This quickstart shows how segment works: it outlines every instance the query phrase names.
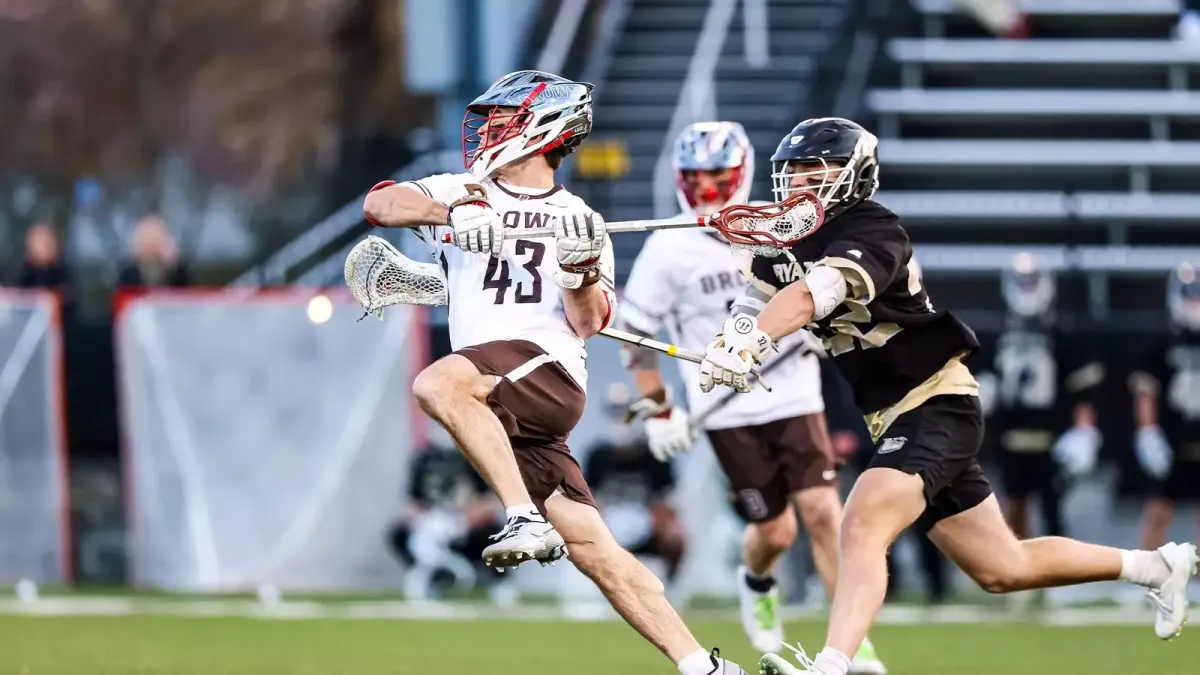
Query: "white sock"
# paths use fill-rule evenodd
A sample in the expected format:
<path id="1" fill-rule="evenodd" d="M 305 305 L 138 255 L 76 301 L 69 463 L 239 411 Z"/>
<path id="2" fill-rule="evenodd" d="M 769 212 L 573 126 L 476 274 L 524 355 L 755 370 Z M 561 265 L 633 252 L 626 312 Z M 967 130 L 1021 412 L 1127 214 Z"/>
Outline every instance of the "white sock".
<path id="1" fill-rule="evenodd" d="M 518 516 L 522 516 L 534 520 L 541 520 L 543 519 L 540 513 L 537 509 L 534 504 L 530 503 L 520 504 L 512 506 L 506 508 L 506 517 L 511 519 Z"/>
<path id="2" fill-rule="evenodd" d="M 709 675 L 714 669 L 712 658 L 707 652 L 702 650 L 690 654 L 684 657 L 677 665 L 680 675 Z"/>
<path id="3" fill-rule="evenodd" d="M 823 675 L 847 675 L 851 664 L 851 659 L 837 650 L 832 648 L 826 647 L 817 656 L 814 660 L 815 670 Z"/>
<path id="4" fill-rule="evenodd" d="M 1121 550 L 1122 566 L 1119 579 L 1150 588 L 1157 588 L 1166 582 L 1172 572 L 1157 551 Z"/>

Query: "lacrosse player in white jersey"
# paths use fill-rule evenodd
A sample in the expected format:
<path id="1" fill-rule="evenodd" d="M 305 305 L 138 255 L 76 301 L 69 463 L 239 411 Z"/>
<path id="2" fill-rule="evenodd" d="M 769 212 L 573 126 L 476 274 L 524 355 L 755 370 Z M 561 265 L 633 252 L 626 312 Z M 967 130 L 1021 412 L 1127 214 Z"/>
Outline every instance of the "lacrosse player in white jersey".
<path id="1" fill-rule="evenodd" d="M 779 589 L 772 572 L 776 563 L 797 537 L 797 513 L 810 535 L 818 573 L 832 596 L 836 575 L 841 507 L 831 443 L 826 425 L 815 339 L 802 332 L 790 337 L 771 366 L 772 378 L 797 384 L 771 392 L 761 388 L 731 397 L 701 392 L 699 366 L 679 360 L 680 373 L 686 386 L 688 411 L 673 399 L 660 374 L 654 352 L 632 348 L 623 352 L 641 396 L 630 411 L 643 418 L 651 450 L 661 462 L 692 447 L 697 433 L 703 429 L 730 484 L 733 507 L 748 522 L 743 539 L 742 562 L 737 578 L 743 627 L 756 650 L 774 653 L 784 646 Z M 649 236 L 632 269 L 622 300 L 622 329 L 651 337 L 665 327 L 673 343 L 689 349 L 702 349 L 719 333 L 732 305 L 744 288 L 739 262 L 717 232 L 698 230 L 661 230 Z M 754 174 L 754 151 L 742 126 L 734 122 L 707 122 L 689 125 L 676 140 L 673 159 L 680 207 L 686 216 L 706 217 L 731 204 L 747 204 Z M 868 639 L 855 658 L 853 672 L 881 674 L 886 672 Z M 704 417 L 693 424 L 688 415 Z"/>
<path id="2" fill-rule="evenodd" d="M 606 327 L 614 317 L 613 255 L 603 219 L 555 181 L 555 170 L 591 131 L 591 86 L 539 71 L 519 71 L 500 78 L 468 106 L 464 124 L 464 160 L 469 173 L 436 175 L 402 184 L 381 183 L 368 194 L 363 207 L 368 220 L 376 225 L 411 228 L 427 242 L 447 278 L 450 337 L 455 352 L 424 369 L 413 382 L 414 393 L 423 410 L 445 427 L 506 507 L 508 522 L 484 553 L 486 563 L 504 568 L 533 558 L 547 565 L 565 555 L 603 591 L 619 614 L 677 665 L 682 675 L 744 675 L 740 667 L 704 650 L 666 601 L 662 582 L 616 542 L 600 516 L 581 471 L 565 441 L 583 413 L 587 378 L 584 341 Z M 505 234 L 551 225 L 557 231 L 554 240 L 506 238 Z"/>

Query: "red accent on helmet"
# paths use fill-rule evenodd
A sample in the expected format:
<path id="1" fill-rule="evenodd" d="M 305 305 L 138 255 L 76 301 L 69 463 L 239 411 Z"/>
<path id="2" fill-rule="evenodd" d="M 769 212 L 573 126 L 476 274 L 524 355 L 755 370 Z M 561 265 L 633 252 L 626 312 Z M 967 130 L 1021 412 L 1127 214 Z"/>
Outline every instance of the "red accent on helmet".
<path id="1" fill-rule="evenodd" d="M 469 105 L 463 120 L 462 141 L 462 149 L 465 168 L 469 170 L 482 154 L 504 142 L 522 135 L 534 116 L 529 107 L 549 84 L 542 82 L 533 88 L 515 112 L 501 112 L 498 106 L 480 107 L 474 110 Z"/>

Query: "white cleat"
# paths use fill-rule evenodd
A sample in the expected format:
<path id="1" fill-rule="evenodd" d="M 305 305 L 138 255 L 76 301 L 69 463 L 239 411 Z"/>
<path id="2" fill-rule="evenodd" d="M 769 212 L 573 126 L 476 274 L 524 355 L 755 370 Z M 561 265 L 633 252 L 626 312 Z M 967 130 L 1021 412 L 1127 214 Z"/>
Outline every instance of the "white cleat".
<path id="1" fill-rule="evenodd" d="M 786 643 L 782 644 L 795 653 L 795 657 L 800 667 L 794 665 L 781 655 L 770 653 L 764 655 L 760 658 L 759 665 L 760 675 L 801 675 L 818 672 L 815 667 L 802 648 L 794 647 Z"/>
<path id="2" fill-rule="evenodd" d="M 878 657 L 872 644 L 869 639 L 865 639 L 857 652 L 852 659 L 848 675 L 886 675 L 887 671 L 886 667 Z"/>
<path id="3" fill-rule="evenodd" d="M 741 621 L 745 632 L 753 647 L 761 653 L 777 653 L 784 643 L 783 625 L 780 615 L 780 601 L 778 585 L 773 586 L 771 590 L 765 593 L 756 592 L 747 585 L 745 566 L 739 566 L 737 570 L 737 580 Z"/>
<path id="4" fill-rule="evenodd" d="M 1156 609 L 1155 632 L 1160 639 L 1169 640 L 1177 636 L 1181 631 L 1187 620 L 1188 608 L 1188 586 L 1191 578 L 1197 574 L 1198 558 L 1196 546 L 1192 544 L 1178 544 L 1171 542 L 1159 548 L 1158 552 L 1170 570 L 1169 578 L 1159 588 L 1150 590 L 1147 595 Z"/>
<path id="5" fill-rule="evenodd" d="M 710 658 L 713 668 L 707 675 L 748 675 L 744 669 L 739 665 L 725 659 L 721 658 L 719 650 L 714 648 L 710 654 Z"/>
<path id="6" fill-rule="evenodd" d="M 490 538 L 495 542 L 484 549 L 482 556 L 485 564 L 503 572 L 506 568 L 515 569 L 517 565 L 530 560 L 536 560 L 544 566 L 551 566 L 567 555 L 565 542 L 553 526 L 541 517 L 531 518 L 524 516 L 515 516 L 508 519 L 503 529 Z"/>

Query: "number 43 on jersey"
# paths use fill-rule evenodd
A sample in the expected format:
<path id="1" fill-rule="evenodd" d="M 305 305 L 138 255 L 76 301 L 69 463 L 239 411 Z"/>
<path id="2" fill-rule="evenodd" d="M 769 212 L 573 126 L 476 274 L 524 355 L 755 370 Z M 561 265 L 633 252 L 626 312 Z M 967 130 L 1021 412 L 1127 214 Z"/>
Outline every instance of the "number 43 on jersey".
<path id="1" fill-rule="evenodd" d="M 530 276 L 530 282 L 514 282 L 510 274 L 509 261 L 490 256 L 482 287 L 486 290 L 495 290 L 494 304 L 505 304 L 509 289 L 515 286 L 512 297 L 515 304 L 535 304 L 541 302 L 543 281 L 540 269 L 545 253 L 545 243 L 527 240 L 516 240 L 515 245 L 516 256 L 527 256 L 526 261 L 520 265 Z"/>

